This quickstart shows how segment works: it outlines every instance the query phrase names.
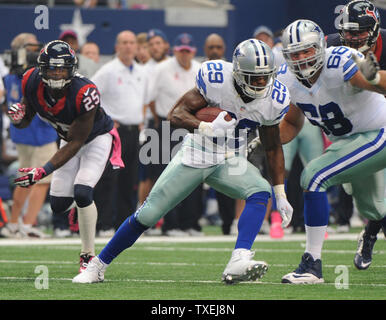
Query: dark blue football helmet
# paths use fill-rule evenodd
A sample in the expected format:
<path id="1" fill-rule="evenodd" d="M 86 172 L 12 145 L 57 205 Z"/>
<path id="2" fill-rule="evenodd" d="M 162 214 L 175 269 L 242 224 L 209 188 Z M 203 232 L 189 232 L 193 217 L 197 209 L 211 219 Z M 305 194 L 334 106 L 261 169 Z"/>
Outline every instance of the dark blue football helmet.
<path id="1" fill-rule="evenodd" d="M 77 59 L 75 51 L 66 42 L 59 40 L 54 40 L 45 45 L 43 49 L 41 50 L 37 60 L 38 64 L 39 72 L 45 85 L 54 90 L 60 90 L 64 88 L 70 84 L 72 79 L 73 78 L 77 68 Z M 67 69 L 67 74 L 64 78 L 58 79 L 57 78 L 53 79 L 48 74 L 49 70 L 54 70 L 57 69 Z"/>
<path id="2" fill-rule="evenodd" d="M 380 14 L 374 4 L 365 0 L 354 0 L 345 5 L 341 11 L 342 18 L 338 28 L 342 44 L 356 49 L 363 53 L 370 49 L 376 42 L 380 32 Z M 347 32 L 362 32 L 367 31 L 368 33 L 367 37 L 363 39 L 352 39 L 352 37 L 347 37 Z"/>

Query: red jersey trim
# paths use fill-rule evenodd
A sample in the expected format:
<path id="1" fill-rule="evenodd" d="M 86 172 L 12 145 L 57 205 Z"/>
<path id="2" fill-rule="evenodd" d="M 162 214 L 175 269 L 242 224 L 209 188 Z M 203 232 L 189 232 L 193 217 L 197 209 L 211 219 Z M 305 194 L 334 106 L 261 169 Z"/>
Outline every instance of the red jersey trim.
<path id="1" fill-rule="evenodd" d="M 95 88 L 97 87 L 93 84 L 86 84 L 88 85 L 84 85 L 78 92 L 76 96 L 76 108 L 78 113 L 82 112 L 81 111 L 81 105 L 83 96 L 86 91 L 90 88 Z"/>
<path id="2" fill-rule="evenodd" d="M 376 45 L 374 53 L 378 61 L 380 61 L 381 56 L 382 52 L 383 42 L 382 37 L 383 36 L 379 35 L 376 42 Z"/>
<path id="3" fill-rule="evenodd" d="M 25 95 L 25 88 L 29 78 L 30 78 L 30 77 L 32 73 L 36 68 L 32 68 L 28 70 L 24 73 L 22 80 L 22 93 L 24 97 Z"/>
<path id="4" fill-rule="evenodd" d="M 37 96 L 39 104 L 43 107 L 44 111 L 50 113 L 54 115 L 56 115 L 64 108 L 66 100 L 66 98 L 65 96 L 58 101 L 53 107 L 49 107 L 46 102 L 44 98 L 44 85 L 42 81 L 39 84 L 37 92 Z"/>

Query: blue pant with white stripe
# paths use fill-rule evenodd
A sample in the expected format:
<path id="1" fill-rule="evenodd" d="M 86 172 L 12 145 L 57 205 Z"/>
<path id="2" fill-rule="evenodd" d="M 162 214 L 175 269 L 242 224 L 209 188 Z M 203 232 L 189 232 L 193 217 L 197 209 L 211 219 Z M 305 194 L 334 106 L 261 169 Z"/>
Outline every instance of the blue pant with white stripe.
<path id="1" fill-rule="evenodd" d="M 351 193 L 355 201 L 360 214 L 371 220 L 381 220 L 386 214 L 385 189 L 386 147 L 386 130 L 382 129 L 363 133 L 355 134 L 349 137 L 341 139 L 335 142 L 328 148 L 324 154 L 310 162 L 305 168 L 301 177 L 301 182 L 303 189 L 312 192 L 325 192 L 331 185 L 346 184 L 346 190 L 351 189 Z"/>

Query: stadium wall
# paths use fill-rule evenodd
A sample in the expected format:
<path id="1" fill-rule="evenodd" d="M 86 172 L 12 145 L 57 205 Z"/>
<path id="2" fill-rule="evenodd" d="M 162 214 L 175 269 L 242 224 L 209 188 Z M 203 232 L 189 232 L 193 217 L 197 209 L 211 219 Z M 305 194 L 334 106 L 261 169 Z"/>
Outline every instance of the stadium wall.
<path id="1" fill-rule="evenodd" d="M 198 49 L 198 57 L 203 55 L 202 47 L 206 36 L 213 32 L 219 33 L 226 40 L 227 46 L 226 57 L 230 59 L 234 47 L 241 41 L 252 36 L 254 29 L 260 25 L 265 25 L 276 31 L 283 28 L 294 20 L 301 18 L 311 19 L 320 25 L 326 34 L 335 32 L 334 22 L 338 15 L 334 11 L 337 6 L 345 3 L 345 1 L 330 0 L 326 1 L 292 0 L 233 0 L 234 10 L 205 9 L 201 8 L 188 9 L 183 7 L 179 8 L 168 8 L 164 10 L 120 10 L 103 8 L 85 9 L 80 9 L 77 15 L 75 8 L 70 6 L 47 8 L 48 16 L 47 28 L 37 29 L 42 26 L 41 20 L 43 12 L 38 10 L 36 6 L 0 6 L 0 53 L 8 49 L 13 37 L 22 32 L 31 32 L 36 34 L 39 40 L 44 43 L 57 38 L 64 27 L 79 29 L 74 31 L 85 31 L 85 39 L 96 42 L 100 47 L 102 55 L 109 55 L 113 54 L 115 38 L 120 31 L 128 29 L 136 33 L 146 31 L 152 28 L 162 29 L 168 36 L 171 44 L 176 36 L 184 31 L 190 33 L 194 36 Z M 382 20 L 386 19 L 385 10 L 380 9 Z M 93 30 L 87 34 L 87 27 Z"/>

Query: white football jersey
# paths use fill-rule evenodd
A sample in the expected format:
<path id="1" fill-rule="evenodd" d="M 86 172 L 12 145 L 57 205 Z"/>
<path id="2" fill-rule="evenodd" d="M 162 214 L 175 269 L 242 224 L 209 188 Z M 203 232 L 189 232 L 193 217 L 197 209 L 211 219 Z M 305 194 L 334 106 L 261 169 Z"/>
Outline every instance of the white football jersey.
<path id="1" fill-rule="evenodd" d="M 207 101 L 209 106 L 216 106 L 228 112 L 236 121 L 236 135 L 241 138 L 236 138 L 232 143 L 232 138 L 224 139 L 204 137 L 198 134 L 189 134 L 186 139 L 190 143 L 194 142 L 191 147 L 199 145 L 201 149 L 209 153 L 215 153 L 219 155 L 219 159 L 215 160 L 213 164 L 217 163 L 223 154 L 229 154 L 230 150 L 240 150 L 246 143 L 246 131 L 255 129 L 261 126 L 270 126 L 278 124 L 288 110 L 290 99 L 289 92 L 285 85 L 275 79 L 272 91 L 267 97 L 260 99 L 255 99 L 247 103 L 243 101 L 234 86 L 233 69 L 233 64 L 222 60 L 205 61 L 196 75 L 196 87 Z M 244 134 L 239 134 L 242 129 Z"/>
<path id="2" fill-rule="evenodd" d="M 286 64 L 281 65 L 279 69 L 277 78 L 287 86 L 291 95 L 291 102 L 300 108 L 313 125 L 320 126 L 332 141 L 358 133 L 379 129 L 386 126 L 386 100 L 383 95 L 373 92 L 353 87 L 349 81 L 359 69 L 351 57 L 352 53 L 362 57 L 364 56 L 354 49 L 348 47 L 341 46 L 326 48 L 325 63 L 318 79 L 311 88 L 308 88 L 300 82 L 292 72 L 288 69 Z"/>

